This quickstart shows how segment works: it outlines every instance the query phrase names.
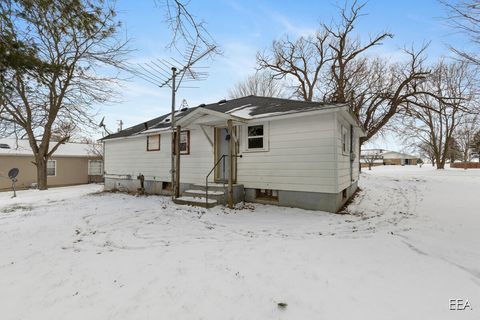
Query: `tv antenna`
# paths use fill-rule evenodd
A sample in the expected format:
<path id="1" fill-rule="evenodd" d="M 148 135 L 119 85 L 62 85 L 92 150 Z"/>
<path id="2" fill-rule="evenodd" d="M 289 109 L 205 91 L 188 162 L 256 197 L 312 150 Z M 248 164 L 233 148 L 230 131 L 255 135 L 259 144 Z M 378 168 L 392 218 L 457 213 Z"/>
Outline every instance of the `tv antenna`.
<path id="1" fill-rule="evenodd" d="M 181 104 L 179 108 L 182 111 L 184 111 L 188 109 L 189 107 L 188 103 L 186 99 L 183 99 Z"/>
<path id="2" fill-rule="evenodd" d="M 180 61 L 174 58 L 168 59 L 156 59 L 143 64 L 137 63 L 135 66 L 122 63 L 119 67 L 135 76 L 140 78 L 160 88 L 168 87 L 171 88 L 171 121 L 172 149 L 175 142 L 174 135 L 176 124 L 175 109 L 176 92 L 181 88 L 197 88 L 199 87 L 185 86 L 183 83 L 203 81 L 208 77 L 207 67 L 193 66 L 199 61 L 215 51 L 217 47 L 216 45 L 208 46 L 203 52 L 197 43 L 188 46 Z M 175 182 L 175 176 L 176 172 L 175 165 L 175 155 L 172 151 L 171 156 L 171 176 L 172 196 L 175 197 L 178 193 Z"/>
<path id="3" fill-rule="evenodd" d="M 102 132 L 102 136 L 105 137 L 105 133 L 106 135 L 110 135 L 111 133 L 107 128 L 104 122 L 105 121 L 105 117 L 103 117 L 101 121 L 98 125 L 99 127 L 103 129 L 104 132 Z"/>

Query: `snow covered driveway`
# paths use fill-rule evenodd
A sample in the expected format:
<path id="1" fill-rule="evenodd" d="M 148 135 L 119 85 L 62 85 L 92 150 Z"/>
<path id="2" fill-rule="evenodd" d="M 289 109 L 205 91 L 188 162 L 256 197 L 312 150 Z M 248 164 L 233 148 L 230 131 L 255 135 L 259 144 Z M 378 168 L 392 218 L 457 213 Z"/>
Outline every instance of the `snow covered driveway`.
<path id="1" fill-rule="evenodd" d="M 10 199 L 10 193 L 0 193 L 0 319 L 362 319 L 478 319 L 480 315 L 480 206 L 480 171 L 447 170 L 439 172 L 425 167 L 381 167 L 362 174 L 361 186 L 363 190 L 348 209 L 350 216 L 259 205 L 248 205 L 239 210 L 216 208 L 208 210 L 175 205 L 166 197 L 136 197 L 122 194 L 100 193 L 101 187 L 94 185 L 51 189 L 47 191 L 20 191 L 17 199 Z M 449 299 L 468 299 L 473 310 L 449 311 Z M 288 304 L 284 309 L 277 305 L 282 302 Z"/>

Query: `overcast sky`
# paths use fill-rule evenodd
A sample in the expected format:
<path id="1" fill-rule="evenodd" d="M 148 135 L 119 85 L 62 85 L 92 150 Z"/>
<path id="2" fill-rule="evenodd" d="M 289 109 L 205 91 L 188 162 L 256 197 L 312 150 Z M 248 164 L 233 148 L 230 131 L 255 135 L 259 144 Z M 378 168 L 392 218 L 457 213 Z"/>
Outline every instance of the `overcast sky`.
<path id="1" fill-rule="evenodd" d="M 208 31 L 221 48 L 223 55 L 199 64 L 210 67 L 208 80 L 194 84 L 200 88 L 179 90 L 177 100 L 179 105 L 185 98 L 191 107 L 204 103 L 215 102 L 228 96 L 228 90 L 237 82 L 255 72 L 255 56 L 258 51 L 267 49 L 272 41 L 287 35 L 292 38 L 313 33 L 321 21 L 330 22 L 335 16 L 337 12 L 336 2 L 327 0 L 315 1 L 280 1 L 228 0 L 222 1 L 192 0 L 188 8 L 196 17 L 205 21 Z M 386 56 L 394 60 L 402 59 L 401 47 L 414 45 L 420 46 L 425 42 L 431 42 L 428 53 L 431 60 L 449 55 L 448 44 L 462 45 L 462 38 L 449 28 L 444 18 L 445 10 L 437 0 L 408 0 L 396 1 L 370 0 L 363 12 L 368 14 L 361 18 L 356 31 L 363 39 L 382 31 L 388 31 L 395 35 L 393 39 L 385 41 L 383 45 L 372 50 L 371 54 Z M 166 48 L 171 35 L 164 21 L 164 13 L 161 7 L 156 6 L 154 0 L 131 1 L 127 0 L 118 0 L 117 5 L 119 19 L 123 21 L 124 31 L 130 39 L 130 47 L 135 50 L 129 55 L 129 60 L 144 62 L 159 58 L 178 57 L 177 53 Z M 161 89 L 140 79 L 133 78 L 124 84 L 120 103 L 104 105 L 100 107 L 100 117 L 105 116 L 108 127 L 112 130 L 117 130 L 117 120 L 123 120 L 125 128 L 169 112 L 171 101 L 171 91 L 167 88 Z M 393 143 L 379 141 L 379 145 Z"/>

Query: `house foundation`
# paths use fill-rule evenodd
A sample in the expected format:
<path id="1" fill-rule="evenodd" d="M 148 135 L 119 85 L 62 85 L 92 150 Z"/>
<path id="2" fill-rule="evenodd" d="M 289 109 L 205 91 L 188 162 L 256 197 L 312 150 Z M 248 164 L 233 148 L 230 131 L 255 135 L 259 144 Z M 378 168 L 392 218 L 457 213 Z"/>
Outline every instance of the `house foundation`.
<path id="1" fill-rule="evenodd" d="M 332 212 L 338 212 L 343 206 L 354 194 L 358 187 L 357 182 L 355 182 L 340 193 L 326 193 L 314 192 L 288 191 L 278 190 L 278 194 L 277 199 L 268 199 L 257 197 L 257 189 L 249 188 L 245 188 L 245 201 L 250 202 L 275 205 L 287 207 L 292 207 L 310 210 L 314 210 Z"/>

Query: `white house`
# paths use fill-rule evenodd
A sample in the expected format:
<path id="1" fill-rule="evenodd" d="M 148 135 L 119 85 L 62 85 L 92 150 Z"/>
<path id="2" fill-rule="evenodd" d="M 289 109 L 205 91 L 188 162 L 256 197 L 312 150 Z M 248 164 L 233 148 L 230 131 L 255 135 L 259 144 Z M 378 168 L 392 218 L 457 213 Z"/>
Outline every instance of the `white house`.
<path id="1" fill-rule="evenodd" d="M 177 129 L 181 131 L 179 144 L 180 152 L 178 159 L 180 166 L 178 183 L 181 196 L 175 200 L 181 203 L 213 205 L 226 200 L 227 181 L 232 183 L 229 193 L 235 202 L 243 201 L 267 203 L 334 212 L 338 211 L 356 190 L 359 176 L 359 138 L 365 134 L 356 118 L 345 105 L 337 105 L 253 96 L 246 97 L 180 110 L 175 113 Z M 169 194 L 171 189 L 172 141 L 171 116 L 168 114 L 104 137 L 105 189 L 137 190 L 141 184 L 140 177 L 144 177 L 144 188 L 147 193 Z M 205 202 L 206 178 L 210 171 L 208 196 L 211 200 Z"/>

